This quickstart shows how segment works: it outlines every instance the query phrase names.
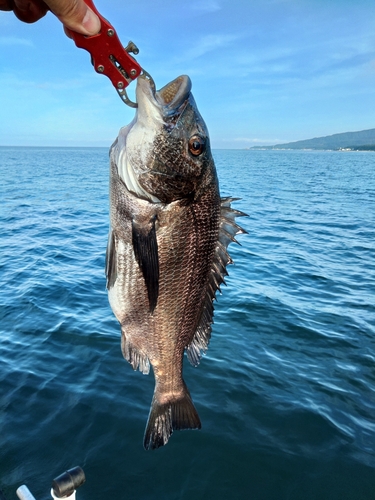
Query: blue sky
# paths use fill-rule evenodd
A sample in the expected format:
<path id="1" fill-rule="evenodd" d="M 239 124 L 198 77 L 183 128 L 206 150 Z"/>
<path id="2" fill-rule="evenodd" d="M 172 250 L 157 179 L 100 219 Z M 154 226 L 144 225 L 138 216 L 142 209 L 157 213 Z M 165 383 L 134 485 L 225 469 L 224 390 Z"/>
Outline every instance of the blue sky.
<path id="1" fill-rule="evenodd" d="M 198 107 L 208 126 L 213 148 L 240 148 L 297 140 L 343 132 L 375 128 L 375 2 L 369 0 L 138 0 L 131 2 L 116 0 L 96 0 L 97 9 L 114 25 L 123 44 L 132 39 L 141 50 L 136 60 L 154 77 L 158 89 L 180 74 L 189 74 L 193 83 L 193 91 Z M 108 79 L 94 72 L 87 52 L 78 48 L 64 35 L 61 25 L 50 12 L 43 20 L 31 25 L 21 23 L 10 12 L 0 12 L 0 145 L 79 146 L 110 146 L 120 127 L 131 121 L 135 111 L 123 104 Z"/>

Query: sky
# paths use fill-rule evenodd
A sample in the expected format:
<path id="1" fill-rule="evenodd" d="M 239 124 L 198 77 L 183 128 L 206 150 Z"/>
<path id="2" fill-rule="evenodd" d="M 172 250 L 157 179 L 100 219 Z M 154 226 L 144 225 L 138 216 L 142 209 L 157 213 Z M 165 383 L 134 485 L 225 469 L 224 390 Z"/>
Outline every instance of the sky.
<path id="1" fill-rule="evenodd" d="M 131 2 L 120 0 L 95 0 L 96 8 L 115 28 L 124 46 L 131 39 L 140 50 L 137 60 L 142 67 L 151 74 L 159 88 L 181 74 L 189 75 L 193 83 L 193 94 L 210 133 L 213 148 L 237 149 L 274 144 L 346 132 L 375 128 L 375 4 L 373 0 L 139 0 Z M 88 52 L 75 46 L 73 41 L 66 37 L 58 20 L 50 13 L 37 23 L 29 25 L 21 22 L 10 12 L 0 12 L 0 146 L 111 146 L 120 128 L 132 120 L 135 111 L 123 103 L 108 78 L 94 72 Z M 129 95 L 134 95 L 134 82 L 129 88 Z"/>

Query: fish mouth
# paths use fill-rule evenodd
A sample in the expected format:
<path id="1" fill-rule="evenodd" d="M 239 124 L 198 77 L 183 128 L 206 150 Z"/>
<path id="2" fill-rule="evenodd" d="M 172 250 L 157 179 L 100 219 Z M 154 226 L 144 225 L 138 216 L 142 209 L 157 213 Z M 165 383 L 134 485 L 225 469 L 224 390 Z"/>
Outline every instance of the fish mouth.
<path id="1" fill-rule="evenodd" d="M 190 94 L 192 86 L 191 79 L 186 75 L 181 75 L 170 82 L 160 89 L 156 91 L 149 79 L 141 76 L 138 79 L 137 91 L 139 86 L 140 92 L 137 92 L 137 97 L 138 105 L 142 107 L 142 94 L 146 96 L 148 100 L 158 107 L 162 109 L 162 115 L 169 115 L 175 113 L 187 100 Z"/>
<path id="2" fill-rule="evenodd" d="M 189 95 L 192 87 L 192 84 L 190 79 L 187 75 L 183 75 L 178 77 L 163 87 L 155 93 L 155 98 L 163 107 L 167 107 L 173 109 L 177 109 L 185 102 Z"/>

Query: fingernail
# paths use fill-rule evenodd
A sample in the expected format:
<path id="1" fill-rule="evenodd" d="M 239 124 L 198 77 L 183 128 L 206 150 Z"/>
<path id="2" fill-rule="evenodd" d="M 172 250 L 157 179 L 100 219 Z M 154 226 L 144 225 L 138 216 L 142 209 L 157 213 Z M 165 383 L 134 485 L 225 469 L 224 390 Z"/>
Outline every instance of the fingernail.
<path id="1" fill-rule="evenodd" d="M 84 27 L 87 32 L 87 34 L 92 35 L 97 34 L 100 30 L 101 26 L 100 21 L 96 14 L 90 9 L 87 9 L 87 11 L 82 22 L 83 27 Z"/>

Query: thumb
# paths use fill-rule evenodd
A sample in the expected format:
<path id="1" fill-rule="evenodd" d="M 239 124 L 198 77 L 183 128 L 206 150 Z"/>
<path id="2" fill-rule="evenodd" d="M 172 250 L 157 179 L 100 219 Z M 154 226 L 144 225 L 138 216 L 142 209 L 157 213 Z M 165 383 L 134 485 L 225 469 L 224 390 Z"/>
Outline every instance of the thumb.
<path id="1" fill-rule="evenodd" d="M 73 31 L 86 35 L 92 35 L 97 34 L 100 30 L 100 21 L 98 17 L 86 4 L 83 0 L 45 0 L 45 2 L 51 10 L 65 26 Z"/>

